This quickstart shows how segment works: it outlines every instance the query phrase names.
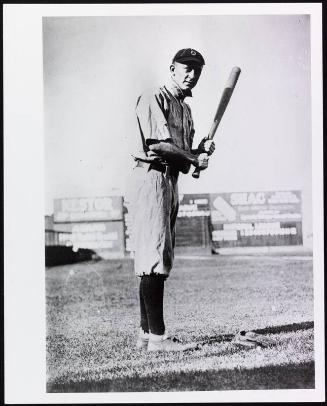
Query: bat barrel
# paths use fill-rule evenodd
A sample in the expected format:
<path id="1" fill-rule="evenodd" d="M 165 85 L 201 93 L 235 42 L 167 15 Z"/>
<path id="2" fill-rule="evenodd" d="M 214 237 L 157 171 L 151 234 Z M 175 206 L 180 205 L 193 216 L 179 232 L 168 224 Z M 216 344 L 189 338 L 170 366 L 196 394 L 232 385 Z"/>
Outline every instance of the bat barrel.
<path id="1" fill-rule="evenodd" d="M 240 67 L 235 66 L 232 70 L 230 74 L 226 84 L 220 101 L 218 107 L 217 111 L 215 115 L 214 120 L 208 135 L 207 139 L 211 139 L 213 138 L 228 104 L 231 97 L 241 71 Z M 200 178 L 200 171 L 197 167 L 192 174 L 193 178 Z"/>
<path id="2" fill-rule="evenodd" d="M 232 70 L 229 77 L 227 82 L 226 84 L 226 88 L 229 88 L 234 89 L 235 86 L 237 82 L 239 76 L 241 72 L 241 70 L 239 67 L 235 66 Z"/>

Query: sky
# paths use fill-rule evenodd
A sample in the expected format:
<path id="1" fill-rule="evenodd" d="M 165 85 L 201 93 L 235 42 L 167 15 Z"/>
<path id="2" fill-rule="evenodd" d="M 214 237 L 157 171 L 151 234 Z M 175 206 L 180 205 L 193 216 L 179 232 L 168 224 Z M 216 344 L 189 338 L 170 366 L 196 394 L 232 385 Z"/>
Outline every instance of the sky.
<path id="1" fill-rule="evenodd" d="M 195 127 L 195 144 L 207 135 L 225 83 L 233 66 L 239 66 L 242 71 L 232 98 L 216 134 L 216 150 L 209 163 L 209 167 L 197 181 L 189 175 L 180 175 L 179 193 L 197 193 L 278 190 L 302 190 L 305 228 L 309 234 L 312 227 L 311 186 L 310 20 L 307 15 L 225 16 L 200 16 L 101 17 L 51 17 L 43 19 L 44 95 L 45 172 L 46 214 L 53 213 L 53 198 L 124 195 L 132 172 L 133 162 L 130 155 L 138 135 L 135 114 L 136 99 L 147 88 L 165 83 L 169 80 L 169 68 L 173 55 L 181 48 L 191 47 L 201 52 L 206 61 L 201 78 L 193 92 L 193 97 L 185 100 L 191 106 Z"/>

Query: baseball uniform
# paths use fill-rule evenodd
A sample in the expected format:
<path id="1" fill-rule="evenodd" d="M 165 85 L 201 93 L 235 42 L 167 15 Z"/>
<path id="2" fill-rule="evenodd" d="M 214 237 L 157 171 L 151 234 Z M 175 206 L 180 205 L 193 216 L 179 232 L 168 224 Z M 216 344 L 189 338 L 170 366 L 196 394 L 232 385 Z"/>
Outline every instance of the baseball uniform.
<path id="1" fill-rule="evenodd" d="M 175 238 L 175 227 L 179 204 L 178 189 L 178 181 L 179 171 L 172 165 L 156 165 L 139 162 L 134 170 L 142 172 L 140 186 L 136 196 L 134 211 L 134 223 L 133 238 L 135 246 L 134 262 L 135 272 L 137 276 L 156 274 L 168 276 L 173 265 Z M 170 84 L 152 90 L 140 96 L 137 101 L 136 111 L 139 133 L 139 146 L 136 155 L 140 157 L 148 157 L 150 143 L 154 141 L 169 141 L 185 151 L 191 151 L 194 133 L 193 122 L 190 107 L 184 102 L 185 96 L 192 96 L 191 90 L 184 91 L 172 80 Z"/>

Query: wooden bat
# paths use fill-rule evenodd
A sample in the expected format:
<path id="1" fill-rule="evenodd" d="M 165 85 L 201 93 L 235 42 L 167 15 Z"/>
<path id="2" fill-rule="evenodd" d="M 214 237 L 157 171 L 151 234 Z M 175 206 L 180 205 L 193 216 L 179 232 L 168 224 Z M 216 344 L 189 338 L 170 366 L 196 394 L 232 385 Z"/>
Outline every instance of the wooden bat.
<path id="1" fill-rule="evenodd" d="M 234 67 L 231 72 L 225 87 L 218 106 L 211 128 L 207 137 L 208 140 L 212 140 L 214 136 L 231 97 L 241 71 L 240 67 Z M 191 175 L 195 178 L 199 178 L 200 174 L 200 171 L 197 167 Z"/>

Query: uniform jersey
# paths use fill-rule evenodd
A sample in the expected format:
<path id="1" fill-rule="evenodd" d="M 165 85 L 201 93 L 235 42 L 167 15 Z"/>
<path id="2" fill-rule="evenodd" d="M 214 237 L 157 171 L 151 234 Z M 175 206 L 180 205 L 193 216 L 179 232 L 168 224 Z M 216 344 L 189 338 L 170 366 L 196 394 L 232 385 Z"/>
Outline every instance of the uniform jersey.
<path id="1" fill-rule="evenodd" d="M 186 91 L 181 90 L 176 83 L 172 81 L 170 85 L 163 86 L 145 93 L 138 98 L 137 102 L 136 111 L 140 135 L 138 138 L 137 156 L 146 156 L 148 151 L 148 144 L 149 140 L 170 140 L 177 146 L 187 151 L 191 148 L 194 134 L 193 121 L 190 108 L 188 104 L 184 102 L 184 97 L 193 95 L 190 90 Z"/>
<path id="2" fill-rule="evenodd" d="M 135 274 L 139 276 L 152 274 L 163 274 L 168 276 L 173 264 L 175 240 L 175 226 L 177 217 L 179 201 L 178 192 L 178 171 L 172 166 L 168 166 L 163 172 L 148 165 L 140 162 L 134 170 L 138 172 L 137 176 L 141 178 L 140 186 L 137 192 L 134 204 L 134 225 L 133 229 Z M 184 101 L 184 97 L 193 95 L 190 90 L 182 91 L 174 81 L 169 85 L 160 87 L 142 95 L 137 99 L 136 113 L 139 132 L 138 145 L 136 156 L 141 157 L 148 157 L 150 143 L 154 140 L 164 141 L 168 140 L 185 151 L 191 151 L 194 133 L 193 121 L 190 108 Z"/>

